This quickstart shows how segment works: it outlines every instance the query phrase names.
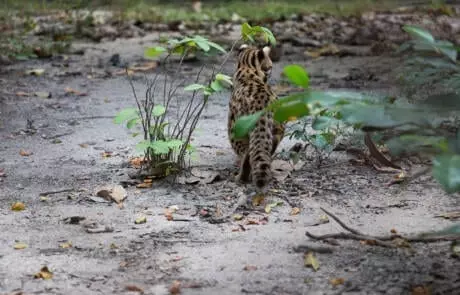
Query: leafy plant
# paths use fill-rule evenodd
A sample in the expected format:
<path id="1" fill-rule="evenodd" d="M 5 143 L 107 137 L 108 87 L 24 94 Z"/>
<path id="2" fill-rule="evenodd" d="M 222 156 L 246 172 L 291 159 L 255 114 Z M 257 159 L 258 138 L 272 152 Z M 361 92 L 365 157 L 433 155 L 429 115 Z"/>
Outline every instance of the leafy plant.
<path id="1" fill-rule="evenodd" d="M 212 73 L 211 77 L 203 84 L 198 84 L 204 65 L 195 78 L 195 83 L 184 86 L 184 80 L 177 80 L 185 58 L 190 53 L 204 52 L 208 53 L 214 50 L 226 52 L 221 46 L 200 36 L 194 37 L 188 37 L 178 40 L 169 40 L 168 47 L 155 47 L 147 48 L 144 53 L 147 58 L 156 59 L 163 55 L 167 55 L 163 58 L 162 63 L 166 70 L 171 56 L 176 55 L 180 57 L 178 65 L 173 75 L 164 75 L 164 81 L 160 81 L 160 71 L 158 71 L 153 79 L 148 82 L 148 86 L 143 100 L 138 97 L 132 79 L 130 82 L 136 103 L 136 107 L 127 108 L 119 112 L 113 121 L 118 124 L 125 123 L 128 129 L 141 127 L 141 132 L 135 132 L 133 136 L 142 134 L 143 138 L 136 146 L 138 150 L 144 152 L 144 158 L 150 173 L 159 176 L 165 176 L 178 171 L 185 167 L 187 153 L 193 151 L 190 141 L 202 112 L 207 104 L 211 95 L 222 90 L 227 87 L 231 87 L 231 78 L 225 75 Z M 192 92 L 191 97 L 182 110 L 183 99 L 176 93 L 181 86 L 185 92 Z M 175 113 L 170 109 L 175 101 Z"/>
<path id="2" fill-rule="evenodd" d="M 421 97 L 425 89 L 431 91 L 434 85 L 441 91 L 450 90 L 456 90 L 460 88 L 460 68 L 457 62 L 458 49 L 453 43 L 443 40 L 437 40 L 427 31 L 415 26 L 404 26 L 403 28 L 413 39 L 405 43 L 400 47 L 399 52 L 403 53 L 407 52 L 411 53 L 415 52 L 417 54 L 408 56 L 408 57 L 400 69 L 401 73 L 400 78 L 405 84 L 409 96 Z"/>

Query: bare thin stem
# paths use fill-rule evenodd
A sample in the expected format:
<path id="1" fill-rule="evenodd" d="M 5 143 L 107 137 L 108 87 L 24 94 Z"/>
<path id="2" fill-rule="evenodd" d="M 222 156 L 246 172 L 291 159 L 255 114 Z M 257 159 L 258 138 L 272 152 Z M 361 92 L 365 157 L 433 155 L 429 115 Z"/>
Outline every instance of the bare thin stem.
<path id="1" fill-rule="evenodd" d="M 148 136 L 148 131 L 146 128 L 146 123 L 144 119 L 144 117 L 142 113 L 142 108 L 136 92 L 132 79 L 129 75 L 128 70 L 128 68 L 126 68 L 127 76 L 128 76 L 128 80 L 132 89 L 133 94 L 139 111 L 140 113 L 141 121 L 144 132 L 144 139 L 146 140 L 148 139 L 147 134 Z"/>

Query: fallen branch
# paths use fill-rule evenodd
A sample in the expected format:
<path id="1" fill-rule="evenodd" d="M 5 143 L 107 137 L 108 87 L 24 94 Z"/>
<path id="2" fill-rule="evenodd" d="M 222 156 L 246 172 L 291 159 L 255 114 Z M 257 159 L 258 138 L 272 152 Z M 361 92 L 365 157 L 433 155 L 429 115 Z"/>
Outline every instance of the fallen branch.
<path id="1" fill-rule="evenodd" d="M 387 247 L 393 248 L 398 247 L 398 244 L 394 243 L 395 240 L 402 240 L 403 242 L 416 243 L 428 243 L 444 241 L 456 241 L 460 240 L 460 235 L 425 236 L 421 235 L 410 237 L 406 237 L 399 235 L 394 235 L 376 236 L 364 234 L 359 231 L 348 226 L 336 216 L 332 213 L 323 208 L 320 209 L 333 219 L 343 228 L 349 232 L 343 232 L 332 234 L 319 235 L 315 235 L 307 231 L 306 234 L 309 238 L 316 240 L 337 239 L 349 240 L 366 241 L 371 241 L 370 245 L 371 244 Z"/>

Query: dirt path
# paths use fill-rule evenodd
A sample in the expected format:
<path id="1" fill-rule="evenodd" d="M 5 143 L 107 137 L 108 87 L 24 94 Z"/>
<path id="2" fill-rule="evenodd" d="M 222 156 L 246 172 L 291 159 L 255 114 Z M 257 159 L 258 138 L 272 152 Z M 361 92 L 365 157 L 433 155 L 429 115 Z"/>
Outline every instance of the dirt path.
<path id="1" fill-rule="evenodd" d="M 328 208 L 353 227 L 367 233 L 384 234 L 395 228 L 401 235 L 437 229 L 452 223 L 434 215 L 460 208 L 459 199 L 445 194 L 428 175 L 404 187 L 386 186 L 392 175 L 379 173 L 369 167 L 352 164 L 346 154 L 337 151 L 318 169 L 311 153 L 304 166 L 283 183 L 274 185 L 275 190 L 269 201 L 284 201 L 270 213 L 252 212 L 241 221 L 212 224 L 198 214 L 202 209 L 228 211 L 244 188 L 232 182 L 234 156 L 227 140 L 225 121 L 229 92 L 218 95 L 208 107 L 193 141 L 199 152 L 198 169 L 217 171 L 222 179 L 206 185 L 171 185 L 165 182 L 154 183 L 153 189 L 140 190 L 129 185 L 124 210 L 112 204 L 96 202 L 92 199 L 96 187 L 128 180 L 127 160 L 133 153 L 134 141 L 124 128 L 113 124 L 112 119 L 117 111 L 134 103 L 127 79 L 113 74 L 121 69 L 108 65 L 111 54 L 118 53 L 127 63 L 141 59 L 144 43 L 158 38 L 156 33 L 142 38 L 80 46 L 89 47 L 83 57 L 71 55 L 69 60 L 56 59 L 50 62 L 31 61 L 0 69 L 0 168 L 4 169 L 6 177 L 0 178 L 0 232 L 0 290 L 1 294 L 19 291 L 29 294 L 127 294 L 126 286 L 138 286 L 148 294 L 166 294 L 173 281 L 180 280 L 182 294 L 409 294 L 416 286 L 429 287 L 437 294 L 456 294 L 460 287 L 460 260 L 450 257 L 449 243 L 430 245 L 414 244 L 411 249 L 391 249 L 363 245 L 358 242 L 340 242 L 329 254 L 316 254 L 321 267 L 316 272 L 304 265 L 303 254 L 293 250 L 297 245 L 323 245 L 307 239 L 305 231 L 320 234 L 342 231 L 335 221 L 313 227 L 323 213 L 319 207 Z M 328 57 L 314 61 L 294 53 L 275 65 L 273 76 L 276 82 L 284 65 L 295 62 L 306 66 L 312 74 L 312 86 L 323 88 L 357 88 L 365 90 L 393 92 L 392 69 L 400 61 L 395 57 L 369 56 Z M 87 233 L 83 225 L 91 222 L 111 226 L 115 231 L 106 233 Z M 37 280 L 32 277 L 46 264 L 53 273 L 52 280 Z M 175 215 L 187 221 L 167 221 L 163 209 L 174 205 L 179 208 Z M 16 96 L 19 91 L 27 93 L 50 92 L 51 98 Z M 43 68 L 46 72 L 40 77 L 24 75 L 24 69 Z M 26 210 L 13 213 L 9 208 L 15 200 L 25 202 Z M 45 201 L 40 198 L 39 193 L 71 188 L 73 191 L 49 195 Z M 73 216 L 86 217 L 80 225 L 64 223 L 64 219 Z M 198 63 L 187 64 L 184 74 L 197 72 Z M 65 93 L 66 86 L 88 94 L 80 96 Z M 135 225 L 134 221 L 141 214 L 147 214 L 146 224 Z M 12 247 L 19 241 L 28 244 L 28 248 L 18 251 Z M 329 280 L 342 277 L 345 284 L 334 287 Z M 301 208 L 299 215 L 290 215 L 292 205 Z M 224 73 L 231 74 L 234 65 L 230 59 Z M 27 127 L 27 120 L 33 120 L 34 134 Z M 20 156 L 20 149 L 31 152 L 31 156 Z M 113 152 L 113 157 L 103 158 L 102 152 Z M 60 248 L 68 240 L 74 247 Z M 289 148 L 293 143 L 285 140 L 284 147 Z M 136 87 L 142 90 L 143 84 L 137 80 Z"/>

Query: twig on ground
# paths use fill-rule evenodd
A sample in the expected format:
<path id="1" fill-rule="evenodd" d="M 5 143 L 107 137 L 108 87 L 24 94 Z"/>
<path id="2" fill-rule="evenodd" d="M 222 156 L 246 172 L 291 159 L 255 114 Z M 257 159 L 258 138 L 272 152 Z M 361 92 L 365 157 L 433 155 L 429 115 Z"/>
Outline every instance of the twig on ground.
<path id="1" fill-rule="evenodd" d="M 50 191 L 39 193 L 39 196 L 45 196 L 49 195 L 62 193 L 66 192 L 70 192 L 74 191 L 79 192 L 85 191 L 82 189 L 66 188 L 67 189 L 63 189 L 55 191 Z"/>
<path id="2" fill-rule="evenodd" d="M 394 248 L 399 246 L 395 243 L 392 242 L 397 239 L 402 240 L 407 242 L 418 243 L 428 243 L 444 241 L 460 241 L 460 235 L 425 236 L 419 235 L 411 237 L 406 237 L 399 235 L 393 235 L 379 236 L 367 235 L 360 232 L 348 226 L 343 222 L 336 216 L 330 212 L 323 208 L 320 209 L 323 211 L 338 223 L 342 227 L 350 233 L 343 232 L 332 234 L 319 235 L 315 235 L 307 231 L 306 234 L 309 238 L 316 240 L 337 239 L 365 241 L 372 241 L 373 244 L 385 247 L 389 247 Z"/>
<path id="3" fill-rule="evenodd" d="M 169 221 L 184 222 L 190 222 L 195 221 L 194 219 L 178 218 L 174 218 L 171 220 Z"/>
<path id="4" fill-rule="evenodd" d="M 322 254 L 326 254 L 333 253 L 334 249 L 331 247 L 318 246 L 308 245 L 300 245 L 293 248 L 294 252 L 298 253 L 311 251 L 314 252 Z"/>
<path id="5" fill-rule="evenodd" d="M 333 219 L 340 225 L 345 229 L 350 232 L 357 235 L 365 235 L 359 231 L 352 228 L 348 226 L 340 220 L 337 216 L 325 209 L 321 207 L 319 208 L 323 211 Z"/>

